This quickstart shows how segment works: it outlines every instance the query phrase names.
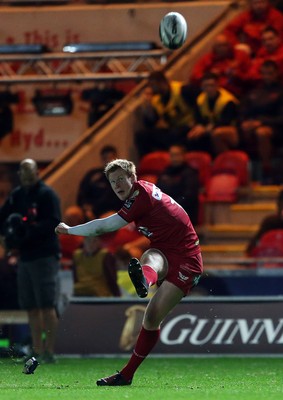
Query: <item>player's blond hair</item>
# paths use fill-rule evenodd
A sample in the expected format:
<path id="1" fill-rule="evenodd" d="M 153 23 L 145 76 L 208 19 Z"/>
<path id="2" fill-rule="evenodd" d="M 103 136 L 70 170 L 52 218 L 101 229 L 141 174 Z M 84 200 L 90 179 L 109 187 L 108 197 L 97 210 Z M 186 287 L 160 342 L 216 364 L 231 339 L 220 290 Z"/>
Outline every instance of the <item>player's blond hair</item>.
<path id="1" fill-rule="evenodd" d="M 136 167 L 134 163 L 131 161 L 124 159 L 115 159 L 107 164 L 104 170 L 105 176 L 106 174 L 107 179 L 109 179 L 109 174 L 113 172 L 120 168 L 126 172 L 126 173 L 129 177 L 133 175 L 135 176 L 135 179 L 137 179 L 136 171 Z"/>

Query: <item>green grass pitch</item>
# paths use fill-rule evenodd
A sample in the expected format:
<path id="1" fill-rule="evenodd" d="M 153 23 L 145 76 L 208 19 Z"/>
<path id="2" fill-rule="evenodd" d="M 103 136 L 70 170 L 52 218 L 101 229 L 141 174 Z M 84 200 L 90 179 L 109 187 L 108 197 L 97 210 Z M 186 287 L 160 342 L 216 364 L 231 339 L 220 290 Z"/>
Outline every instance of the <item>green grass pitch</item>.
<path id="1" fill-rule="evenodd" d="M 76 359 L 60 358 L 56 365 L 40 365 L 33 375 L 26 375 L 22 373 L 22 365 L 5 358 L 0 358 L 0 397 L 4 400 L 74 400 L 88 400 L 92 399 L 111 400 L 173 400 L 177 399 L 210 400 L 283 400 L 283 358 L 255 358 L 245 357 L 229 358 L 225 357 L 221 358 L 159 358 L 149 357 L 140 367 L 131 386 L 121 387 L 96 387 L 96 379 L 115 373 L 115 369 L 120 369 L 127 361 L 123 358 L 82 358 Z"/>

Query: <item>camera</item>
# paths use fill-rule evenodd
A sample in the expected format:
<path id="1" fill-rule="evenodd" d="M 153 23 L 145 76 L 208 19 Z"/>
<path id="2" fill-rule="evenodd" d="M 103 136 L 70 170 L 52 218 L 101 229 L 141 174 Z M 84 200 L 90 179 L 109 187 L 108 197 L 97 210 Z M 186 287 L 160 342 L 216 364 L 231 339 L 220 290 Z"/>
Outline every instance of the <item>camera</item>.
<path id="1" fill-rule="evenodd" d="M 5 222 L 4 227 L 4 233 L 5 245 L 8 250 L 18 249 L 21 245 L 22 244 L 26 234 L 26 229 L 25 222 L 23 219 L 22 215 L 15 213 L 14 213 L 9 216 Z"/>

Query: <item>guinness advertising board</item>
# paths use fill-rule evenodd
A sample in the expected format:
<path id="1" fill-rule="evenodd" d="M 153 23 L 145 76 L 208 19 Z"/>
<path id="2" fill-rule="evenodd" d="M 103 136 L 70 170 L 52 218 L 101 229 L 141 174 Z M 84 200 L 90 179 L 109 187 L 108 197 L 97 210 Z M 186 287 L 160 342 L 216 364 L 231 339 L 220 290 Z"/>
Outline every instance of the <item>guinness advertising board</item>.
<path id="1" fill-rule="evenodd" d="M 230 354 L 271 354 L 278 355 L 283 354 L 283 299 L 272 298 L 273 300 L 233 300 L 182 301 L 164 321 L 162 325 L 160 339 L 153 352 L 157 354 L 197 354 L 201 355 Z M 59 329 L 56 346 L 57 354 L 81 354 L 85 355 L 120 354 L 127 353 L 132 350 L 141 326 L 143 314 L 146 306 L 146 301 L 103 301 L 92 301 L 85 299 L 72 300 L 60 319 Z"/>

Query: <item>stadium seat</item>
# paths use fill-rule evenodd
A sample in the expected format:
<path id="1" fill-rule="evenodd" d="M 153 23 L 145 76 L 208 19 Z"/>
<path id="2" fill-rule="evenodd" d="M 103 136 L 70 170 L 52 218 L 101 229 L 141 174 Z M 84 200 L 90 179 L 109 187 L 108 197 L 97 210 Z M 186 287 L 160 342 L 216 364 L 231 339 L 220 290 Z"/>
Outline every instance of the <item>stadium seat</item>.
<path id="1" fill-rule="evenodd" d="M 275 229 L 267 232 L 262 236 L 258 242 L 256 247 L 252 251 L 250 257 L 260 258 L 261 257 L 266 258 L 279 257 L 283 257 L 283 229 Z M 262 263 L 265 268 L 270 268 L 283 267 L 283 263 L 276 263 L 271 261 Z"/>
<path id="2" fill-rule="evenodd" d="M 236 202 L 238 198 L 239 178 L 235 174 L 229 173 L 221 173 L 219 172 L 212 176 L 208 181 L 206 185 L 205 196 L 205 202 L 217 202 L 232 203 Z"/>
<path id="3" fill-rule="evenodd" d="M 188 165 L 198 170 L 200 186 L 204 187 L 209 179 L 211 174 L 211 170 L 212 158 L 209 153 L 201 151 L 189 151 L 186 155 Z"/>
<path id="4" fill-rule="evenodd" d="M 139 178 L 139 180 L 141 175 L 159 175 L 169 164 L 169 152 L 165 151 L 154 151 L 143 156 L 140 161 L 137 169 L 137 173 Z"/>
<path id="5" fill-rule="evenodd" d="M 217 156 L 214 161 L 212 167 L 211 171 L 211 175 L 214 175 L 218 173 L 227 173 L 236 175 L 238 177 L 240 186 L 248 186 L 250 179 L 250 169 L 249 156 L 244 151 L 238 150 L 230 150 L 222 153 Z"/>
<path id="6" fill-rule="evenodd" d="M 141 180 L 147 181 L 151 183 L 156 184 L 158 179 L 158 174 L 153 174 L 154 173 L 150 174 L 139 174 L 138 179 Z"/>

